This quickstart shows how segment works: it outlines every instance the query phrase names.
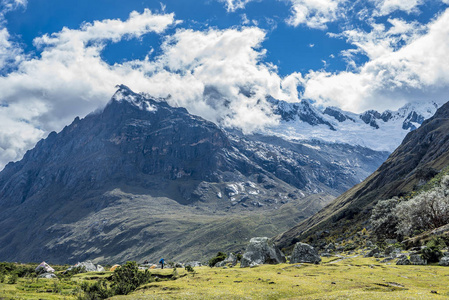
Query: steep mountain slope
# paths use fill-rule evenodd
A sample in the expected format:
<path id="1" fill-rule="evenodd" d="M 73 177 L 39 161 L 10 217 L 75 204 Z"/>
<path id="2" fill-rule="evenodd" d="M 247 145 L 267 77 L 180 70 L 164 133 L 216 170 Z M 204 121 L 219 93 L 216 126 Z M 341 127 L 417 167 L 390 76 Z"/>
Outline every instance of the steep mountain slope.
<path id="1" fill-rule="evenodd" d="M 384 164 L 364 181 L 343 194 L 315 215 L 275 238 L 276 242 L 282 247 L 289 247 L 294 240 L 316 237 L 323 233 L 330 234 L 341 232 L 368 219 L 370 210 L 378 200 L 390 198 L 394 196 L 400 196 L 408 193 L 431 178 L 449 164 L 449 102 L 437 110 L 435 115 L 422 123 L 421 127 L 408 134 L 400 146 L 390 156 Z"/>
<path id="2" fill-rule="evenodd" d="M 289 103 L 269 98 L 269 102 L 273 105 L 273 110 L 280 118 L 280 124 L 267 129 L 263 132 L 287 139 L 300 139 L 304 140 L 317 139 L 333 143 L 344 143 L 363 146 L 371 149 L 391 152 L 397 148 L 407 133 L 419 127 L 424 120 L 430 118 L 439 106 L 433 102 L 421 104 L 408 104 L 396 111 L 388 110 L 382 113 L 372 110 L 359 114 L 344 111 L 335 107 L 327 107 L 320 110 L 311 105 L 308 101 L 304 100 L 299 103 Z"/>
<path id="3" fill-rule="evenodd" d="M 276 137 L 246 136 L 238 132 L 226 132 L 210 122 L 189 114 L 184 108 L 173 108 L 161 99 L 135 93 L 122 85 L 104 110 L 81 119 L 77 118 L 59 133 L 52 133 L 27 153 L 21 161 L 8 164 L 0 175 L 0 260 L 29 261 L 47 260 L 60 263 L 73 262 L 87 258 L 105 262 L 125 261 L 131 259 L 166 257 L 185 259 L 201 259 L 218 250 L 234 250 L 242 248 L 247 239 L 257 235 L 274 235 L 316 212 L 336 195 L 358 182 L 375 169 L 386 157 L 386 153 L 355 146 L 314 142 L 286 141 Z"/>

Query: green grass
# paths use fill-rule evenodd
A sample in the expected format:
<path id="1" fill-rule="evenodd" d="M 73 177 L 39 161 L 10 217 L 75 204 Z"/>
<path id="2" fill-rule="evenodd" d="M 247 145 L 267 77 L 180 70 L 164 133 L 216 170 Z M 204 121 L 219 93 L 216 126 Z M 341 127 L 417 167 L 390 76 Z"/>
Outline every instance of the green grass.
<path id="1" fill-rule="evenodd" d="M 430 299 L 444 299 L 449 297 L 449 286 L 447 282 L 449 275 L 449 267 L 441 267 L 437 265 L 421 266 L 398 266 L 393 263 L 389 265 L 377 262 L 375 258 L 364 258 L 360 256 L 341 259 L 335 257 L 325 258 L 320 265 L 296 264 L 265 265 L 252 268 L 215 268 L 205 267 L 195 268 L 195 273 L 190 273 L 182 269 L 177 269 L 176 281 L 164 278 L 173 274 L 173 269 L 151 270 L 152 274 L 159 277 L 156 281 L 143 285 L 130 295 L 113 297 L 112 299 L 272 299 Z M 79 274 L 65 280 L 53 279 L 34 279 L 19 278 L 17 285 L 0 283 L 0 299 L 76 299 L 76 294 L 80 292 L 79 284 L 87 280 L 91 282 L 111 276 L 112 272 L 92 273 Z"/>
<path id="2" fill-rule="evenodd" d="M 207 267 L 195 268 L 196 274 L 188 274 L 180 271 L 180 278 L 174 281 L 154 282 L 143 286 L 131 295 L 114 297 L 111 299 L 434 299 L 442 299 L 449 296 L 449 287 L 446 283 L 449 273 L 449 268 L 434 266 L 401 266 L 381 264 L 374 259 L 357 257 L 338 261 L 333 258 L 327 259 L 320 265 L 301 264 L 295 265 L 286 264 L 276 265 L 266 265 L 253 268 L 211 268 Z"/>

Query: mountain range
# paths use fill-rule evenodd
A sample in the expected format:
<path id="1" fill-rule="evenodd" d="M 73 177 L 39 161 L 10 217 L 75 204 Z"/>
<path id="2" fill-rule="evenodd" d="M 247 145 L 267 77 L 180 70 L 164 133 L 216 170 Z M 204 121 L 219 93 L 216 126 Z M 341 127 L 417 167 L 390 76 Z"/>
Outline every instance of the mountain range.
<path id="1" fill-rule="evenodd" d="M 343 237 L 348 234 L 354 234 L 354 230 L 369 226 L 368 221 L 372 207 L 380 200 L 409 195 L 449 165 L 449 103 L 445 103 L 430 119 L 424 121 L 420 127 L 407 135 L 401 144 L 377 170 L 361 183 L 348 190 L 316 214 L 276 237 L 275 240 L 280 247 L 286 248 L 291 247 L 298 240 L 312 240 L 316 244 L 320 244 L 327 238 L 331 236 Z"/>
<path id="2" fill-rule="evenodd" d="M 25 154 L 21 161 L 9 163 L 0 174 L 0 245 L 0 260 L 15 261 L 49 261 L 55 263 L 68 263 L 91 259 L 95 262 L 110 263 L 166 257 L 183 260 L 205 259 L 218 251 L 234 251 L 242 249 L 248 240 L 254 236 L 273 236 L 288 229 L 317 212 L 336 197 L 367 177 L 388 157 L 389 152 L 376 150 L 353 143 L 342 143 L 317 139 L 300 139 L 296 136 L 285 136 L 271 132 L 244 134 L 238 130 L 224 129 L 181 108 L 172 107 L 163 99 L 135 93 L 125 86 L 121 86 L 104 109 L 91 114 L 82 119 L 77 118 L 59 133 L 53 132 Z M 353 114 L 330 108 L 320 111 L 304 101 L 296 105 L 270 99 L 275 114 L 279 115 L 281 122 L 277 130 L 283 126 L 323 128 L 331 132 L 343 131 L 345 124 L 357 124 L 372 131 L 384 132 L 390 123 L 401 124 L 401 132 L 408 132 L 420 123 L 427 116 L 409 107 L 397 112 Z"/>

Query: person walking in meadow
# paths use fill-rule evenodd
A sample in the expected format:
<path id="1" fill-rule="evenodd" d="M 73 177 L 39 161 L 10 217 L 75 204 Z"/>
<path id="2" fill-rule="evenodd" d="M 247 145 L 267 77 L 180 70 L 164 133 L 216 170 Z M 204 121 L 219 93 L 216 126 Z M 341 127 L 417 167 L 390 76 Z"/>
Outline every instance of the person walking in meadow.
<path id="1" fill-rule="evenodd" d="M 161 269 L 163 269 L 165 264 L 165 261 L 162 257 L 159 262 L 161 265 Z"/>

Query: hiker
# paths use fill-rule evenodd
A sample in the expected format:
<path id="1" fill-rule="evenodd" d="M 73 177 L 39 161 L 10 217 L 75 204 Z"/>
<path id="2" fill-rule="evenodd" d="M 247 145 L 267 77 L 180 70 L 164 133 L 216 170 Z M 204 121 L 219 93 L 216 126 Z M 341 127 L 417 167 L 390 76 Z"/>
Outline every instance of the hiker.
<path id="1" fill-rule="evenodd" d="M 159 262 L 161 265 L 161 269 L 165 268 L 164 267 L 165 261 L 162 257 Z"/>

